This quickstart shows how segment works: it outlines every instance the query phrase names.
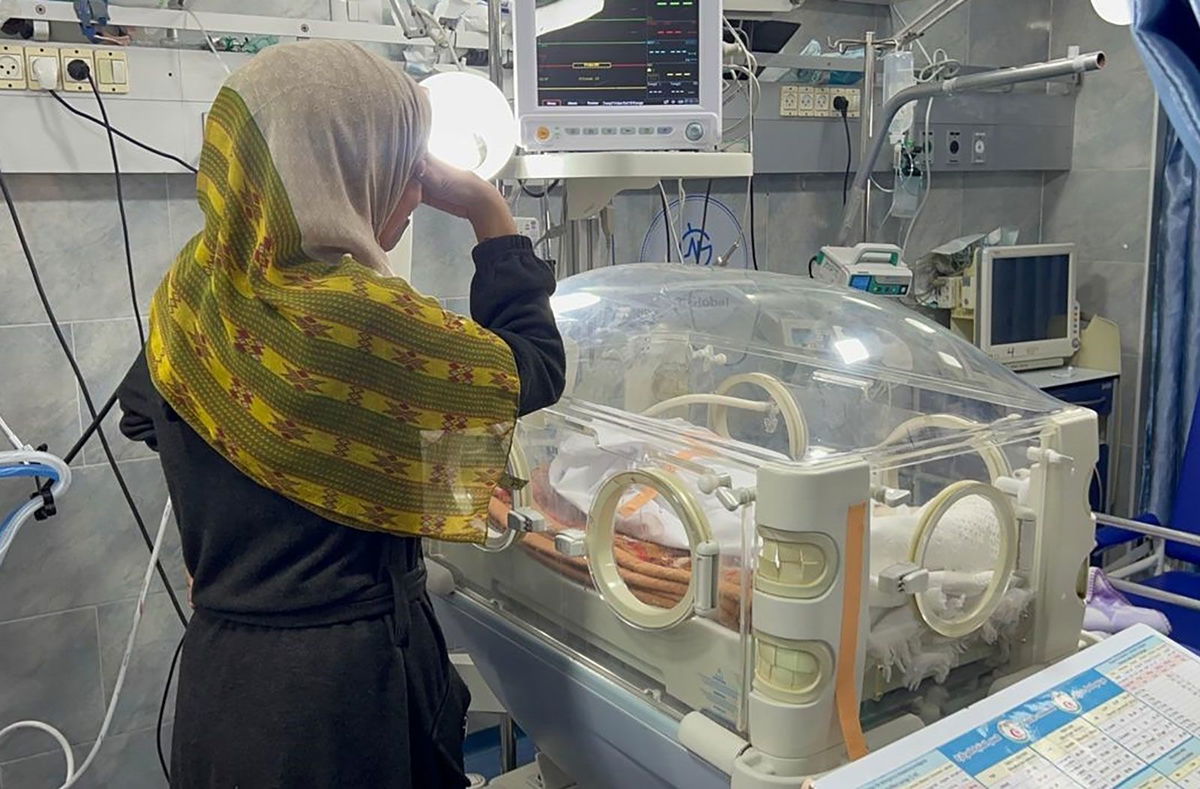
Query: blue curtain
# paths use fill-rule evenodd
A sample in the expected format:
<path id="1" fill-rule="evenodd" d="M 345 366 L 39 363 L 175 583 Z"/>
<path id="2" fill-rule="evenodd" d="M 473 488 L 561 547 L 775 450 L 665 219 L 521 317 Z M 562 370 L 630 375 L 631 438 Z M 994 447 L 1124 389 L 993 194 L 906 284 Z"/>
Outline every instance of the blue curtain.
<path id="1" fill-rule="evenodd" d="M 1156 514 L 1160 521 L 1170 523 L 1181 461 L 1188 437 L 1193 409 L 1200 389 L 1200 186 L 1196 166 L 1173 129 L 1167 131 L 1157 230 L 1157 249 L 1149 305 L 1149 377 L 1146 439 L 1143 449 L 1140 511 Z"/>
<path id="2" fill-rule="evenodd" d="M 1163 177 L 1158 200 L 1157 241 L 1147 325 L 1150 335 L 1145 444 L 1142 448 L 1140 509 L 1169 523 L 1178 493 L 1195 500 L 1188 490 L 1200 487 L 1200 480 L 1181 480 L 1181 467 L 1200 387 L 1200 180 L 1196 174 L 1196 163 L 1200 162 L 1200 0 L 1133 0 L 1133 38 L 1170 122 L 1162 150 Z"/>
<path id="3" fill-rule="evenodd" d="M 1155 266 L 1149 303 L 1149 369 L 1146 438 L 1141 461 L 1142 478 L 1140 509 L 1170 523 L 1177 494 L 1200 484 L 1200 480 L 1191 480 L 1180 486 L 1180 469 L 1200 388 L 1200 186 L 1196 163 L 1200 161 L 1200 0 L 1133 0 L 1133 37 L 1170 123 L 1161 156 L 1163 170 L 1158 205 Z"/>

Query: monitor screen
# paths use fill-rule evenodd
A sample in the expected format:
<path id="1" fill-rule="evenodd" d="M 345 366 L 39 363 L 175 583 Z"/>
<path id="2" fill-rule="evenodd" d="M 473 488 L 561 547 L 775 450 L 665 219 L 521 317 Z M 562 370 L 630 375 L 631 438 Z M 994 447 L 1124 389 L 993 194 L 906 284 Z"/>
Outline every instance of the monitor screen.
<path id="1" fill-rule="evenodd" d="M 1069 337 L 1073 310 L 1070 291 L 1070 256 L 1066 254 L 1011 257 L 994 256 L 991 261 L 991 345 L 1003 345 Z"/>
<path id="2" fill-rule="evenodd" d="M 605 0 L 602 10 L 584 21 L 537 36 L 537 104 L 544 107 L 695 105 L 700 104 L 699 21 L 699 0 Z"/>

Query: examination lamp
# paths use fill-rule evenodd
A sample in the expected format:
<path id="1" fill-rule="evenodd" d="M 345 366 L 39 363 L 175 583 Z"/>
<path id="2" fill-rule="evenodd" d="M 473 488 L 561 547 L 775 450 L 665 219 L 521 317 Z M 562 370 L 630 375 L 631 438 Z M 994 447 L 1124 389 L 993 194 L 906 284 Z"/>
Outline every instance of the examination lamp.
<path id="1" fill-rule="evenodd" d="M 485 77 L 468 71 L 453 71 L 434 74 L 420 82 L 427 89 L 432 111 L 432 121 L 428 147 L 430 154 L 449 165 L 474 172 L 486 181 L 495 178 L 509 161 L 514 153 L 517 138 L 515 120 L 510 106 L 502 91 Z"/>
<path id="2" fill-rule="evenodd" d="M 1105 21 L 1115 25 L 1129 26 L 1132 22 L 1132 12 L 1130 0 L 1091 0 L 1091 4 L 1096 13 Z"/>

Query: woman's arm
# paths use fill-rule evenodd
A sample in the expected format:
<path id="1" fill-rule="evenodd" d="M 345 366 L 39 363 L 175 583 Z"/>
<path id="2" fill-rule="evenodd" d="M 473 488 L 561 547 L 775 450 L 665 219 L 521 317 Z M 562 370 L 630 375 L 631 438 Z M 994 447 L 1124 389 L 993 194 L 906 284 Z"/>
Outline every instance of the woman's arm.
<path id="1" fill-rule="evenodd" d="M 157 451 L 157 439 L 152 417 L 152 398 L 160 397 L 151 382 L 144 351 L 137 357 L 118 388 L 118 399 L 122 414 L 119 425 L 122 434 L 130 440 L 144 442 L 152 450 Z"/>
<path id="2" fill-rule="evenodd" d="M 471 285 L 471 313 L 473 319 L 502 338 L 512 350 L 521 382 L 520 414 L 524 415 L 555 403 L 561 395 L 565 384 L 565 354 L 549 301 L 555 289 L 554 273 L 550 265 L 536 257 L 530 240 L 516 234 L 515 223 L 507 204 L 493 186 L 470 173 L 454 169 L 431 159 L 424 164 L 419 176 L 423 189 L 423 201 L 434 207 L 470 221 L 479 243 L 472 252 L 477 269 Z"/>
<path id="3" fill-rule="evenodd" d="M 471 313 L 473 319 L 502 338 L 513 351 L 521 384 L 520 414 L 526 414 L 554 404 L 561 396 L 565 381 L 565 353 L 549 302 L 556 285 L 553 271 L 550 265 L 536 257 L 529 239 L 518 234 L 487 239 L 473 249 L 476 272 L 471 285 Z"/>

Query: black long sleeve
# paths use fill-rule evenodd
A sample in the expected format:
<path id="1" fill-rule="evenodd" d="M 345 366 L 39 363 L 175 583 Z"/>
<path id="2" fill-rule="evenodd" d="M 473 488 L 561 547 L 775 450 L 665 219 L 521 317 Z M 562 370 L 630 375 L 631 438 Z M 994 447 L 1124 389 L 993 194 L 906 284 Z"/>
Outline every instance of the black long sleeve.
<path id="1" fill-rule="evenodd" d="M 486 240 L 475 247 L 472 254 L 477 268 L 471 284 L 470 302 L 472 318 L 502 338 L 512 349 L 521 383 L 520 414 L 526 414 L 554 404 L 561 397 L 565 383 L 565 352 L 549 301 L 557 285 L 550 265 L 536 257 L 531 241 L 523 236 L 506 236 Z"/>

